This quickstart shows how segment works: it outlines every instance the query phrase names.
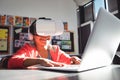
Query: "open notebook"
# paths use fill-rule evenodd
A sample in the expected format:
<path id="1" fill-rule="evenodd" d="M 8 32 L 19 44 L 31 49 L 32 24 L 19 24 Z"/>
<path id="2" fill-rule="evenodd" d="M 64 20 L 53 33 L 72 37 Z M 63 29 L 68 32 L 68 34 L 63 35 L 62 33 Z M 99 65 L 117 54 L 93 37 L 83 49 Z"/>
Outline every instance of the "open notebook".
<path id="1" fill-rule="evenodd" d="M 98 15 L 95 23 L 91 34 L 90 35 L 82 57 L 82 61 L 81 64 L 76 66 L 77 65 L 71 65 L 71 68 L 70 66 L 60 67 L 45 67 L 36 65 L 37 69 L 51 70 L 62 71 L 69 71 L 78 72 L 94 69 L 101 67 L 106 66 L 111 64 L 114 57 L 117 49 L 119 45 L 120 39 L 120 20 L 118 19 L 113 15 L 108 12 L 102 8 L 100 8 L 99 13 Z"/>

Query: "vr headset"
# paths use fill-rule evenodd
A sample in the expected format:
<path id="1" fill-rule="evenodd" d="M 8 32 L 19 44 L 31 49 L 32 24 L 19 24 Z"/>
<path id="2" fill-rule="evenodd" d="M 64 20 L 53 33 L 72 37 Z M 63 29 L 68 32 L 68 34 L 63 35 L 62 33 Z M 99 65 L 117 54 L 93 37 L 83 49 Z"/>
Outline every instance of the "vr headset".
<path id="1" fill-rule="evenodd" d="M 63 33 L 64 29 L 63 22 L 59 21 L 55 21 L 48 18 L 41 18 L 37 20 L 32 23 L 30 27 L 30 33 L 34 34 L 32 35 L 38 34 L 36 35 L 47 36 L 52 36 L 61 35 Z"/>

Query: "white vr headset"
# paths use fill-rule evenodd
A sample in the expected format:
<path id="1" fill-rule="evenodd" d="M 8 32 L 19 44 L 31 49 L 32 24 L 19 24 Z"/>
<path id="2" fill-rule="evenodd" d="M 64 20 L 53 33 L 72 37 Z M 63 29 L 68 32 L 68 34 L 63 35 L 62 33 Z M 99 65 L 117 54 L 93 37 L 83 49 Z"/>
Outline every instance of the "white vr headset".
<path id="1" fill-rule="evenodd" d="M 50 20 L 42 19 L 38 19 L 36 22 L 36 33 L 37 35 L 46 36 L 50 35 L 51 36 L 61 35 L 63 33 L 64 29 L 63 22 L 59 21 Z"/>

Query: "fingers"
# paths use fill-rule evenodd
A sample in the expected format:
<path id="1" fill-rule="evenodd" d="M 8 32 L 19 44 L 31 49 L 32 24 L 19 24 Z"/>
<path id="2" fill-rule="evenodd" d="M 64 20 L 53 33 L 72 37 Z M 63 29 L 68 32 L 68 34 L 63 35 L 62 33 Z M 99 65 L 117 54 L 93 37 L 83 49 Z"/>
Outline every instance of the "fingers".
<path id="1" fill-rule="evenodd" d="M 57 62 L 52 61 L 47 59 L 43 59 L 42 63 L 41 64 L 42 66 L 51 67 L 61 67 L 65 65 L 65 64 Z"/>
<path id="2" fill-rule="evenodd" d="M 80 58 L 76 57 L 77 56 L 72 56 L 71 59 L 71 64 L 80 64 L 81 61 Z"/>
<path id="3" fill-rule="evenodd" d="M 55 61 L 50 61 L 50 64 L 52 64 L 52 67 L 61 67 L 65 65 L 64 63 L 54 62 Z"/>

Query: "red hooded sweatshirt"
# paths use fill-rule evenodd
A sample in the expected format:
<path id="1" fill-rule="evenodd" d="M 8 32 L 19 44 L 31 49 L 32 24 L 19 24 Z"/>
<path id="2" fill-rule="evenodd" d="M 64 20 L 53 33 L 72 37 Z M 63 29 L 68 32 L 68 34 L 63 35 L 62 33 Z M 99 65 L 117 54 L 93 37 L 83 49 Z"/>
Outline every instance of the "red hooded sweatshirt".
<path id="1" fill-rule="evenodd" d="M 9 60 L 8 63 L 8 67 L 9 69 L 14 68 L 25 68 L 23 64 L 26 59 L 29 58 L 38 58 L 36 57 L 41 55 L 38 54 L 38 50 L 37 52 L 36 48 L 29 44 L 25 44 L 24 46 L 15 53 L 13 55 Z M 51 60 L 56 62 L 60 62 L 68 64 L 72 63 L 71 62 L 71 57 L 59 48 L 60 47 L 56 45 L 52 46 L 55 48 L 51 50 L 50 51 Z"/>

